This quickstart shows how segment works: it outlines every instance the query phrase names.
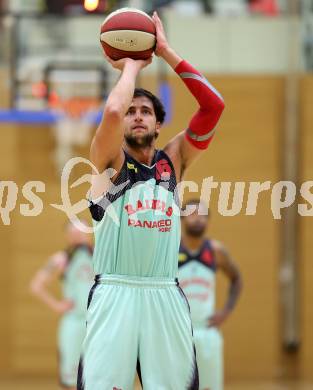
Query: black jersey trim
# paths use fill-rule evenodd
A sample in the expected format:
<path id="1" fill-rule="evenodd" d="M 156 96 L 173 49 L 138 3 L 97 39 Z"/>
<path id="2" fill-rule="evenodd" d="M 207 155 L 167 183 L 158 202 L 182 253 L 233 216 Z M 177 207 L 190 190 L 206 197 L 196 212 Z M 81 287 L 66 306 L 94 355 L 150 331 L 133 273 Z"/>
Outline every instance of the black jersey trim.
<path id="1" fill-rule="evenodd" d="M 204 240 L 202 245 L 198 252 L 194 254 L 190 253 L 183 243 L 180 244 L 179 253 L 180 254 L 185 254 L 187 257 L 187 259 L 183 261 L 179 261 L 178 263 L 178 267 L 180 268 L 193 261 L 195 261 L 203 265 L 211 270 L 211 271 L 216 272 L 217 266 L 216 267 L 216 262 L 214 250 L 211 243 L 211 240 L 205 239 L 207 240 Z M 206 251 L 205 250 L 209 251 L 212 257 L 212 262 L 208 263 L 201 259 L 202 254 Z"/>
<path id="2" fill-rule="evenodd" d="M 168 155 L 162 150 L 156 150 L 150 167 L 139 162 L 124 150 L 123 149 L 125 157 L 124 162 L 120 171 L 114 181 L 111 189 L 97 201 L 89 200 L 89 209 L 93 219 L 98 222 L 103 219 L 107 207 L 118 199 L 134 186 L 138 183 L 147 182 L 152 179 L 156 179 L 156 185 L 161 186 L 174 194 L 174 202 L 179 205 L 176 176 L 175 170 L 172 162 Z M 170 170 L 167 180 L 163 180 L 160 172 L 163 168 Z M 122 186 L 120 190 L 117 189 L 118 186 Z"/>

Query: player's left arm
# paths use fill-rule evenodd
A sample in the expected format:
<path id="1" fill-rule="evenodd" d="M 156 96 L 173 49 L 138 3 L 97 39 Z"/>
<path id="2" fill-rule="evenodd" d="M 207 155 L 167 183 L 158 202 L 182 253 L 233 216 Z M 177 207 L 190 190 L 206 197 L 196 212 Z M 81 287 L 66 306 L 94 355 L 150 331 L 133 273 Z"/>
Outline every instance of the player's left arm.
<path id="1" fill-rule="evenodd" d="M 242 279 L 240 271 L 237 265 L 229 253 L 223 245 L 219 242 L 214 240 L 212 244 L 215 255 L 216 263 L 217 270 L 221 270 L 228 279 L 229 281 L 229 285 L 228 296 L 224 306 L 221 310 L 215 313 L 209 320 L 209 325 L 218 327 L 225 321 L 234 308 L 237 302 L 241 292 L 242 288 Z"/>
<path id="2" fill-rule="evenodd" d="M 181 132 L 171 140 L 165 149 L 173 161 L 176 171 L 179 171 L 181 177 L 183 172 L 193 161 L 203 151 L 208 147 L 214 135 L 216 126 L 224 108 L 224 102 L 222 97 L 216 89 L 192 66 L 186 61 L 176 54 L 174 50 L 170 47 L 167 41 L 161 20 L 154 13 L 153 17 L 156 25 L 157 39 L 156 54 L 164 59 L 180 77 L 186 86 L 197 101 L 199 105 L 199 109 L 193 116 L 187 129 Z"/>

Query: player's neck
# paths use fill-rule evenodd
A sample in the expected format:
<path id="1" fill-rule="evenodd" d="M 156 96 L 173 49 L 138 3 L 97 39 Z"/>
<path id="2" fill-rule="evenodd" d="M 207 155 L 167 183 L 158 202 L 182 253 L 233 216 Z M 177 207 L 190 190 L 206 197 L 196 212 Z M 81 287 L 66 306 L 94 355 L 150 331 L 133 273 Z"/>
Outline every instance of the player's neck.
<path id="1" fill-rule="evenodd" d="M 136 160 L 141 163 L 150 166 L 152 163 L 154 157 L 155 151 L 155 146 L 154 144 L 150 146 L 143 147 L 137 148 L 132 147 L 125 143 L 124 148 L 127 153 Z"/>
<path id="2" fill-rule="evenodd" d="M 204 235 L 199 237 L 188 236 L 186 235 L 183 239 L 183 243 L 187 250 L 194 251 L 192 252 L 200 250 L 203 244 L 204 239 L 205 239 Z"/>

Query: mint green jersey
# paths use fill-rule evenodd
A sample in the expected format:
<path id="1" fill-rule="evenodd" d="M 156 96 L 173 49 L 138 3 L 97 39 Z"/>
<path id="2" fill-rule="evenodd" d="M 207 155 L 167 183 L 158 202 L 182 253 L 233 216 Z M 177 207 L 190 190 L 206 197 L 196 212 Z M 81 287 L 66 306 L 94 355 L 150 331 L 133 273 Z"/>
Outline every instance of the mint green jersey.
<path id="1" fill-rule="evenodd" d="M 96 274 L 175 278 L 177 274 L 177 262 L 180 237 L 180 212 L 176 194 L 176 179 L 173 164 L 164 151 L 158 150 L 155 154 L 151 167 L 138 162 L 125 152 L 125 160 L 112 189 L 102 198 L 95 202 L 91 202 L 90 209 L 93 218 L 95 229 L 94 269 Z"/>
<path id="2" fill-rule="evenodd" d="M 71 315 L 80 316 L 85 316 L 87 307 L 88 295 L 93 282 L 94 276 L 92 265 L 92 249 L 85 245 L 80 245 L 71 249 L 67 252 L 68 258 L 67 266 L 63 274 L 62 285 L 63 295 L 65 299 L 70 300 L 74 303 L 73 309 L 66 313 L 65 316 Z"/>
<path id="3" fill-rule="evenodd" d="M 215 282 L 216 266 L 213 249 L 210 240 L 205 240 L 202 246 L 197 253 L 191 253 L 182 243 L 179 252 L 179 266 L 178 277 L 180 285 L 184 292 L 189 302 L 192 321 L 195 327 L 198 326 L 207 326 L 209 317 L 213 315 L 215 311 Z"/>

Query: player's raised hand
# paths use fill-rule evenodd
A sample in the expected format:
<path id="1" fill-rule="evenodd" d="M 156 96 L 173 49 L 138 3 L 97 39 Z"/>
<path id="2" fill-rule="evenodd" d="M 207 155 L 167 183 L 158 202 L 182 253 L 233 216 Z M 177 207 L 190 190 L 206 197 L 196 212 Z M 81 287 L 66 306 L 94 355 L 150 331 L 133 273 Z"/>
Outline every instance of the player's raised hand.
<path id="1" fill-rule="evenodd" d="M 123 58 L 118 60 L 114 60 L 106 55 L 105 53 L 104 56 L 114 69 L 119 69 L 117 70 L 123 71 L 126 66 L 132 66 L 138 69 L 138 71 L 149 65 L 152 61 L 152 55 L 149 59 L 145 60 L 134 60 L 130 58 Z"/>
<path id="2" fill-rule="evenodd" d="M 161 56 L 164 50 L 169 48 L 169 46 L 164 29 L 162 22 L 158 15 L 156 11 L 154 11 L 152 18 L 153 18 L 156 28 L 156 46 L 155 53 L 157 56 Z"/>

